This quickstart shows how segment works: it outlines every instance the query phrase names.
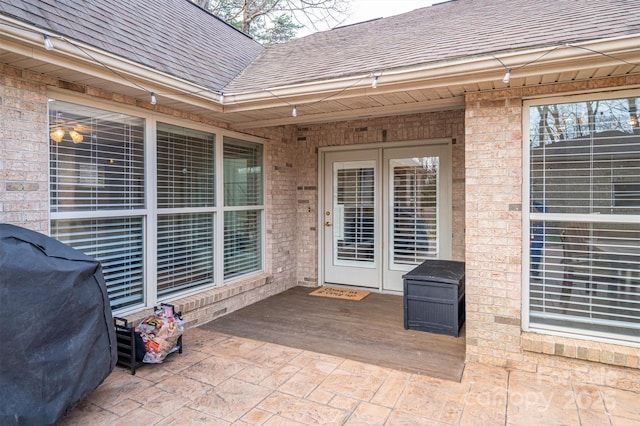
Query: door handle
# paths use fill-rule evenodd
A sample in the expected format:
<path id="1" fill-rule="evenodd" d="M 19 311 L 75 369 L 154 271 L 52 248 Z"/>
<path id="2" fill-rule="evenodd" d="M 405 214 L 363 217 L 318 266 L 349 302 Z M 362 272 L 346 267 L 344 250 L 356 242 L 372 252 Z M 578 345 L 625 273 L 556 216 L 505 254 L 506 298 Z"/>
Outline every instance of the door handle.
<path id="1" fill-rule="evenodd" d="M 331 227 L 332 225 L 332 223 L 328 221 L 326 221 L 325 224 L 326 227 Z"/>

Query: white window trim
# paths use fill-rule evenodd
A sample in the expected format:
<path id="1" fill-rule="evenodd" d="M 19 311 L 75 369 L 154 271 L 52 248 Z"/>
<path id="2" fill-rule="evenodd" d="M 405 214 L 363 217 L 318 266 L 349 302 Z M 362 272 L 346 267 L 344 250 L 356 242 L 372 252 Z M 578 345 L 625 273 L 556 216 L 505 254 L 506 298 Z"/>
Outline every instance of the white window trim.
<path id="1" fill-rule="evenodd" d="M 620 335 L 593 331 L 582 333 L 576 332 L 576 330 L 565 327 L 536 324 L 532 326 L 530 320 L 529 294 L 530 290 L 530 262 L 529 225 L 531 219 L 557 219 L 566 220 L 566 215 L 560 214 L 556 215 L 547 213 L 530 213 L 529 209 L 530 195 L 530 158 L 529 139 L 530 107 L 534 105 L 547 105 L 561 103 L 568 103 L 606 99 L 614 99 L 640 96 L 640 89 L 622 89 L 624 90 L 595 91 L 587 93 L 560 95 L 552 95 L 544 97 L 524 98 L 522 108 L 522 160 L 523 168 L 522 191 L 522 233 L 521 286 L 522 310 L 521 327 L 524 332 L 534 332 L 556 336 L 587 339 L 600 342 L 635 346 L 639 343 L 630 335 L 628 339 Z M 597 223 L 640 223 L 640 217 L 629 215 L 607 215 L 603 216 L 595 214 L 574 214 L 572 220 Z"/>
<path id="2" fill-rule="evenodd" d="M 267 272 L 266 255 L 266 235 L 267 225 L 265 221 L 267 215 L 266 202 L 258 206 L 224 207 L 223 156 L 223 137 L 228 137 L 263 145 L 263 201 L 267 194 L 266 140 L 259 137 L 187 120 L 161 114 L 106 100 L 100 100 L 55 88 L 49 88 L 48 97 L 57 101 L 67 102 L 129 115 L 143 119 L 145 123 L 145 208 L 135 210 L 135 214 L 143 217 L 144 231 L 145 273 L 144 282 L 144 303 L 114 310 L 116 315 L 127 315 L 154 306 L 164 301 L 179 299 L 211 289 L 229 285 Z M 215 281 L 210 285 L 175 293 L 163 298 L 157 298 L 157 233 L 150 231 L 157 229 L 157 182 L 156 131 L 158 122 L 174 125 L 215 134 L 216 196 L 214 209 L 215 251 L 214 267 Z M 235 210 L 261 210 L 261 218 L 262 270 L 224 280 L 224 212 Z M 96 212 L 52 212 L 49 203 L 48 214 L 48 221 L 70 218 L 89 218 L 96 217 Z M 100 211 L 100 217 L 118 217 L 131 215 L 131 210 Z M 48 172 L 50 178 L 50 166 Z"/>

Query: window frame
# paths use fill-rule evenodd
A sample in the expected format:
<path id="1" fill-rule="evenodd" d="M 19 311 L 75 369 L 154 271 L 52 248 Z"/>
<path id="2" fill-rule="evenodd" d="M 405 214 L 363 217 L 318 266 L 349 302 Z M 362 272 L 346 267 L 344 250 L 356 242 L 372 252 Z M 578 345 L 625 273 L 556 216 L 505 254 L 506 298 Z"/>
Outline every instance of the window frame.
<path id="1" fill-rule="evenodd" d="M 159 303 L 174 300 L 211 289 L 225 286 L 266 272 L 266 201 L 267 187 L 266 165 L 267 153 L 265 139 L 196 122 L 156 113 L 110 101 L 99 100 L 73 94 L 63 90 L 52 88 L 46 93 L 50 101 L 58 101 L 130 115 L 144 120 L 144 208 L 135 210 L 135 217 L 142 217 L 143 223 L 144 276 L 143 281 L 143 302 L 115 310 L 113 314 L 126 315 L 154 306 Z M 158 209 L 157 202 L 157 123 L 162 123 L 215 134 L 215 205 L 212 209 L 214 217 L 214 282 L 210 285 L 182 291 L 162 297 L 157 296 L 157 235 L 158 216 L 172 210 Z M 224 172 L 223 141 L 225 137 L 262 145 L 262 191 L 263 197 L 261 205 L 250 206 L 249 210 L 259 210 L 260 222 L 261 269 L 256 271 L 224 280 L 224 212 L 248 208 L 246 207 L 224 207 L 224 183 L 222 177 Z M 48 219 L 50 224 L 59 219 L 85 219 L 123 217 L 123 210 L 107 211 L 52 212 L 51 196 L 51 187 L 47 188 Z M 46 136 L 49 142 L 49 122 L 47 121 Z M 131 216 L 134 210 L 126 210 L 127 216 Z M 50 162 L 47 168 L 51 174 Z"/>
<path id="2" fill-rule="evenodd" d="M 545 97 L 527 98 L 523 99 L 522 108 L 522 168 L 523 172 L 522 183 L 522 258 L 521 269 L 522 311 L 521 326 L 523 331 L 575 338 L 587 338 L 591 340 L 617 344 L 638 344 L 638 339 L 632 336 L 553 325 L 548 325 L 531 322 L 530 297 L 531 257 L 530 228 L 532 220 L 557 221 L 563 222 L 567 220 L 567 213 L 530 213 L 531 198 L 530 187 L 531 183 L 530 150 L 530 107 L 535 106 L 572 103 L 636 97 L 640 97 L 640 91 L 636 89 L 617 90 L 583 93 L 578 94 L 552 95 Z M 572 221 L 595 224 L 602 223 L 627 223 L 640 224 L 640 216 L 615 214 L 606 215 L 583 213 L 578 213 L 571 216 Z"/>

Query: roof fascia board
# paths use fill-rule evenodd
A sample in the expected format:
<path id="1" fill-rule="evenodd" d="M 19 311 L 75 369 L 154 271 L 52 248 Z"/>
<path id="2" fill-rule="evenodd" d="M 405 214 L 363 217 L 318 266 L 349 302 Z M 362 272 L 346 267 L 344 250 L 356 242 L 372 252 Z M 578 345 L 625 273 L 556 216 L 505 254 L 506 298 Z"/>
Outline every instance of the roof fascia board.
<path id="1" fill-rule="evenodd" d="M 512 78 L 519 76 L 529 76 L 542 73 L 563 72 L 574 69 L 578 62 L 582 66 L 593 64 L 599 66 L 624 65 L 623 60 L 637 64 L 640 59 L 640 34 L 629 36 L 563 45 L 538 47 L 534 49 L 506 52 L 495 52 L 494 54 L 448 61 L 435 62 L 418 66 L 396 69 L 375 73 L 378 77 L 378 84 L 376 90 L 371 88 L 374 73 L 360 74 L 336 79 L 274 87 L 237 93 L 225 93 L 225 111 L 243 111 L 268 107 L 316 102 L 331 96 L 332 99 L 346 98 L 366 94 L 380 94 L 397 91 L 401 85 L 404 90 L 440 87 L 452 84 L 470 84 L 488 81 L 495 81 L 500 83 L 507 68 L 512 68 Z"/>
<path id="2" fill-rule="evenodd" d="M 65 68 L 69 68 L 98 78 L 145 92 L 155 92 L 158 97 L 164 97 L 220 112 L 223 108 L 219 101 L 219 94 L 213 90 L 164 73 L 75 40 L 70 43 L 66 38 L 10 18 L 0 14 L 0 35 L 3 39 L 3 48 L 17 54 Z M 42 36 L 46 33 L 54 44 L 54 49 L 50 51 L 44 49 Z"/>

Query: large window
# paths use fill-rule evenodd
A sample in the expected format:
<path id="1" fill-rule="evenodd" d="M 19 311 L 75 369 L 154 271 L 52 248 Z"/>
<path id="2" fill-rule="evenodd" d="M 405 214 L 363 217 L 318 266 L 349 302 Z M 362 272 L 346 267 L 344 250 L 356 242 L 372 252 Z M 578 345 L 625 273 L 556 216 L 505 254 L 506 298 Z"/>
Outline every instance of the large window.
<path id="1" fill-rule="evenodd" d="M 640 129 L 638 123 L 640 98 L 636 95 L 613 98 L 580 97 L 568 102 L 546 103 L 528 102 L 529 130 L 528 163 L 528 195 L 529 199 L 528 244 L 525 251 L 528 255 L 528 324 L 530 328 L 552 330 L 638 341 L 640 337 Z"/>
<path id="2" fill-rule="evenodd" d="M 224 217 L 224 277 L 228 279 L 262 269 L 262 224 L 263 196 L 262 145 L 225 137 L 223 150 L 224 164 L 224 204 L 225 208 Z"/>
<path id="3" fill-rule="evenodd" d="M 144 121 L 140 118 L 60 101 L 51 101 L 49 105 L 51 229 L 51 236 L 101 261 L 111 303 L 114 310 L 144 303 L 144 212 L 145 204 Z"/>
<path id="4" fill-rule="evenodd" d="M 214 252 L 215 162 L 215 135 L 162 123 L 157 123 L 157 202 L 158 206 L 157 243 L 157 289 L 159 297 L 214 283 Z"/>
<path id="5" fill-rule="evenodd" d="M 263 165 L 262 144 L 224 136 L 224 146 L 219 146 L 216 133 L 159 122 L 152 117 L 139 116 L 52 99 L 49 104 L 51 236 L 99 260 L 102 265 L 112 307 L 116 310 L 132 310 L 175 297 L 262 270 L 263 264 Z M 224 176 L 222 184 L 216 181 L 216 176 Z M 222 213 L 224 217 L 222 224 L 217 221 Z M 145 138 L 153 138 L 152 143 L 145 143 Z"/>

